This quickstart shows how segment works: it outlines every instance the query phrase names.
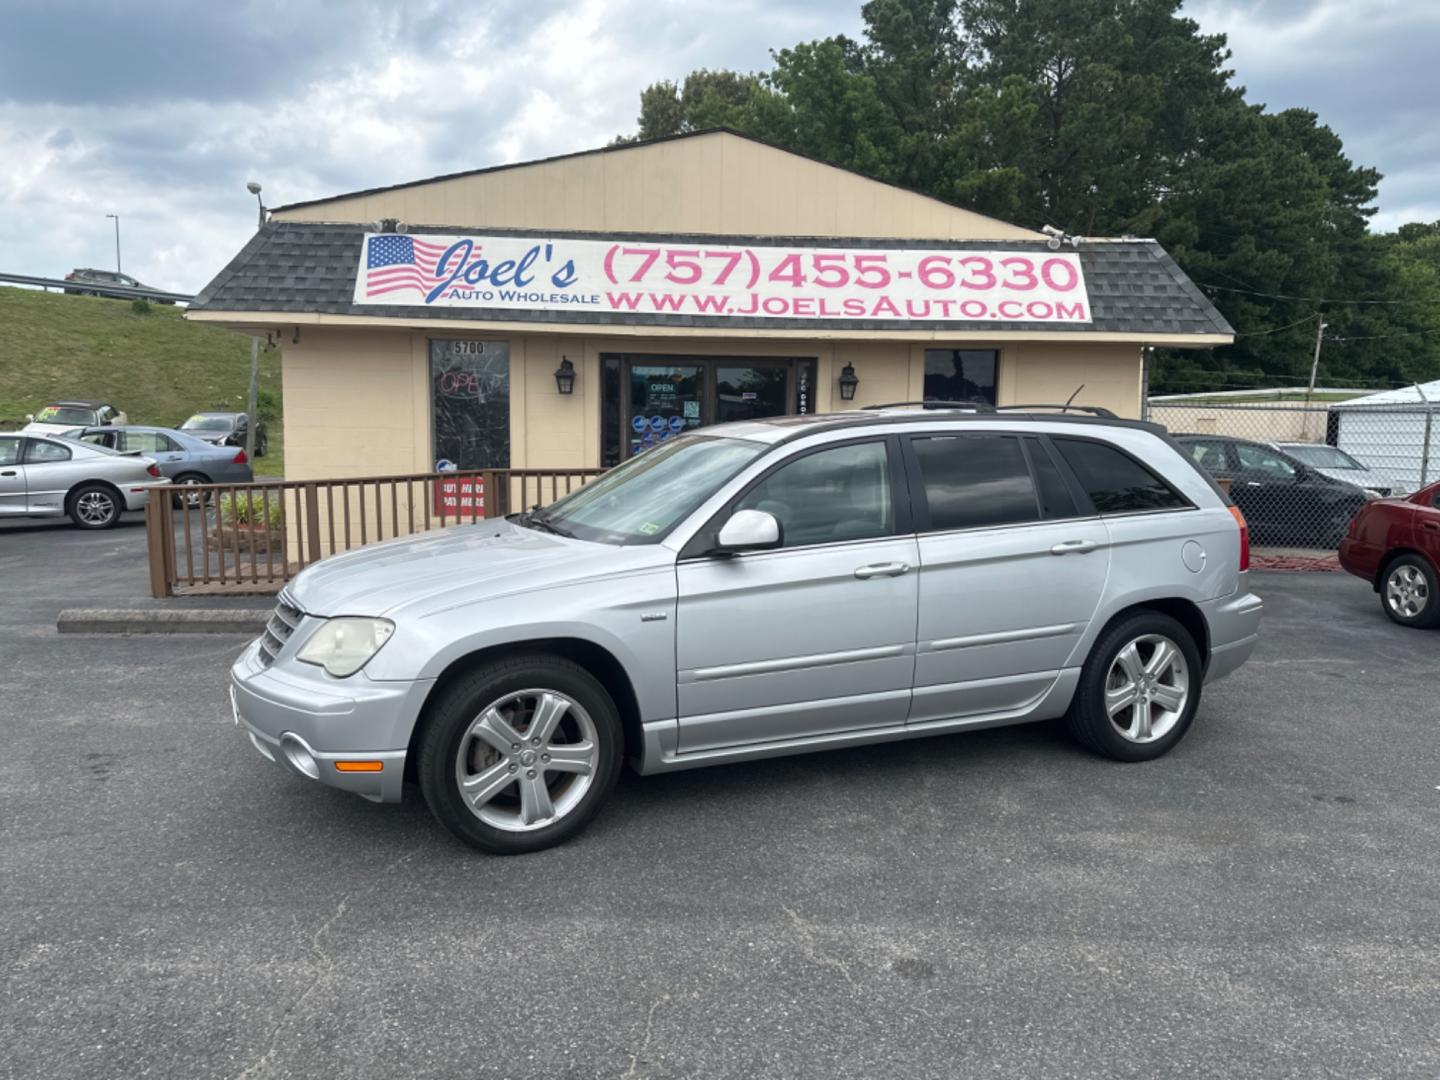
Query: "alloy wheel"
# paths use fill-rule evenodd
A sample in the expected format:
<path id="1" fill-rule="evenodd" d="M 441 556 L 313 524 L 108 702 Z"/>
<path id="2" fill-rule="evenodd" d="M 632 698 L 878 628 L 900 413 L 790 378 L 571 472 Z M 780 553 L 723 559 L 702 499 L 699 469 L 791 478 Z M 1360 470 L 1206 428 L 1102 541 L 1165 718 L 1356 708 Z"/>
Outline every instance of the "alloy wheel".
<path id="1" fill-rule="evenodd" d="M 1125 739 L 1138 743 L 1154 742 L 1168 735 L 1183 716 L 1190 694 L 1190 677 L 1184 654 L 1172 640 L 1160 634 L 1147 634 L 1130 641 L 1119 651 L 1108 672 L 1105 687 L 1105 710 L 1112 726 Z"/>
<path id="2" fill-rule="evenodd" d="M 1403 619 L 1414 619 L 1424 610 L 1429 600 L 1429 586 L 1424 574 L 1415 565 L 1407 564 L 1397 568 L 1389 575 L 1386 585 L 1386 600 L 1392 610 Z"/>
<path id="3" fill-rule="evenodd" d="M 490 826 L 512 832 L 530 831 L 558 823 L 578 805 L 593 782 L 599 761 L 599 744 L 595 722 L 580 704 L 562 692 L 546 689 L 527 689 L 505 695 L 482 710 L 464 732 L 456 752 L 455 775 L 460 797 L 471 813 Z"/>
<path id="4" fill-rule="evenodd" d="M 103 492 L 91 491 L 81 494 L 75 505 L 77 515 L 88 525 L 101 526 L 108 524 L 116 514 L 116 508 L 113 500 Z"/>

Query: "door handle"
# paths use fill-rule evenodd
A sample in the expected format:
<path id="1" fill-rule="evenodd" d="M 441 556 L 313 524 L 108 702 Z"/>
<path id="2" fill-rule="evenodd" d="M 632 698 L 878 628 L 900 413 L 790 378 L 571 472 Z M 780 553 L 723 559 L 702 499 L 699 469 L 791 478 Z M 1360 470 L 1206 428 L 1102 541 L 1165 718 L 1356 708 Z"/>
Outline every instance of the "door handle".
<path id="1" fill-rule="evenodd" d="M 7 471 L 0 472 L 0 476 L 12 477 L 17 475 L 17 472 L 14 470 L 5 470 Z"/>
<path id="2" fill-rule="evenodd" d="M 1257 488 L 1263 486 L 1263 484 L 1259 482 L 1251 481 L 1246 481 L 1244 486 Z"/>
<path id="3" fill-rule="evenodd" d="M 1051 547 L 1050 551 L 1052 555 L 1081 554 L 1090 552 L 1098 546 L 1097 542 L 1089 539 L 1078 539 L 1058 543 Z"/>
<path id="4" fill-rule="evenodd" d="M 1434 522 L 1426 521 L 1422 523 L 1422 528 L 1429 531 L 1440 531 L 1440 525 Z"/>
<path id="5" fill-rule="evenodd" d="M 902 561 L 872 564 L 857 568 L 854 572 L 854 576 L 859 579 L 868 579 L 878 577 L 893 577 L 902 575 L 908 572 L 910 565 Z"/>

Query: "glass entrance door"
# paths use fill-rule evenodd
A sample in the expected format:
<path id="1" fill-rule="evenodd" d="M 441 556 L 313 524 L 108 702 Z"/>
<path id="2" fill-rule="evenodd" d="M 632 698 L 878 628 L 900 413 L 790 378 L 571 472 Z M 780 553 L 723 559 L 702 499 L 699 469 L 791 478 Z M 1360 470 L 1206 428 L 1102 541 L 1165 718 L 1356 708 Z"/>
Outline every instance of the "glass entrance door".
<path id="1" fill-rule="evenodd" d="M 654 365 L 631 364 L 629 374 L 629 454 L 640 452 L 704 423 L 706 399 L 705 368 L 697 364 Z"/>
<path id="2" fill-rule="evenodd" d="M 789 412 L 788 401 L 790 365 L 784 362 L 737 362 L 718 363 L 715 369 L 715 422 L 720 423 L 784 415 Z"/>
<path id="3" fill-rule="evenodd" d="M 813 408 L 814 358 L 677 356 L 646 354 L 602 354 L 603 420 L 602 462 L 607 466 L 694 429 L 711 424 L 809 412 Z"/>

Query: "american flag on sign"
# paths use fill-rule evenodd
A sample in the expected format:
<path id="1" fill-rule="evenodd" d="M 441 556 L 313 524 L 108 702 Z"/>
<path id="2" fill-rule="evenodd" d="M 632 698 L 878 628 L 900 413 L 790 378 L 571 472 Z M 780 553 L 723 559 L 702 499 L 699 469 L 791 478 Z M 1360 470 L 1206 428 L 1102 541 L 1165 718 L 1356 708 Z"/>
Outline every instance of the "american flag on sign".
<path id="1" fill-rule="evenodd" d="M 371 237 L 368 241 L 366 264 L 365 295 L 369 297 L 411 289 L 425 296 L 442 280 L 436 274 L 436 264 L 446 250 L 446 246 L 428 243 L 407 235 L 383 235 Z"/>

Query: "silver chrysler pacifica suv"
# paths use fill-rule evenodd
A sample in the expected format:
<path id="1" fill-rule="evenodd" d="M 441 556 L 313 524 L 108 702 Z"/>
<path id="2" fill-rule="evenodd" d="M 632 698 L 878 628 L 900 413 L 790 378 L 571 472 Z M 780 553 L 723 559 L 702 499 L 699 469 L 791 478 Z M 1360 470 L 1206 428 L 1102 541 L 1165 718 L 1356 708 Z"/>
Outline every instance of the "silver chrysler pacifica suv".
<path id="1" fill-rule="evenodd" d="M 308 567 L 289 584 L 265 632 L 235 661 L 230 682 L 234 717 L 260 753 L 299 775 L 379 801 L 397 801 L 413 779 L 436 817 L 462 840 L 487 851 L 512 854 L 551 846 L 577 833 L 602 807 L 626 758 L 642 774 L 1061 717 L 1082 746 L 1120 761 L 1150 760 L 1171 750 L 1193 722 L 1204 685 L 1243 664 L 1256 643 L 1262 601 L 1247 591 L 1248 539 L 1243 517 L 1157 426 L 1110 416 L 926 404 L 715 426 L 659 445 L 546 508 L 368 547 Z"/>

